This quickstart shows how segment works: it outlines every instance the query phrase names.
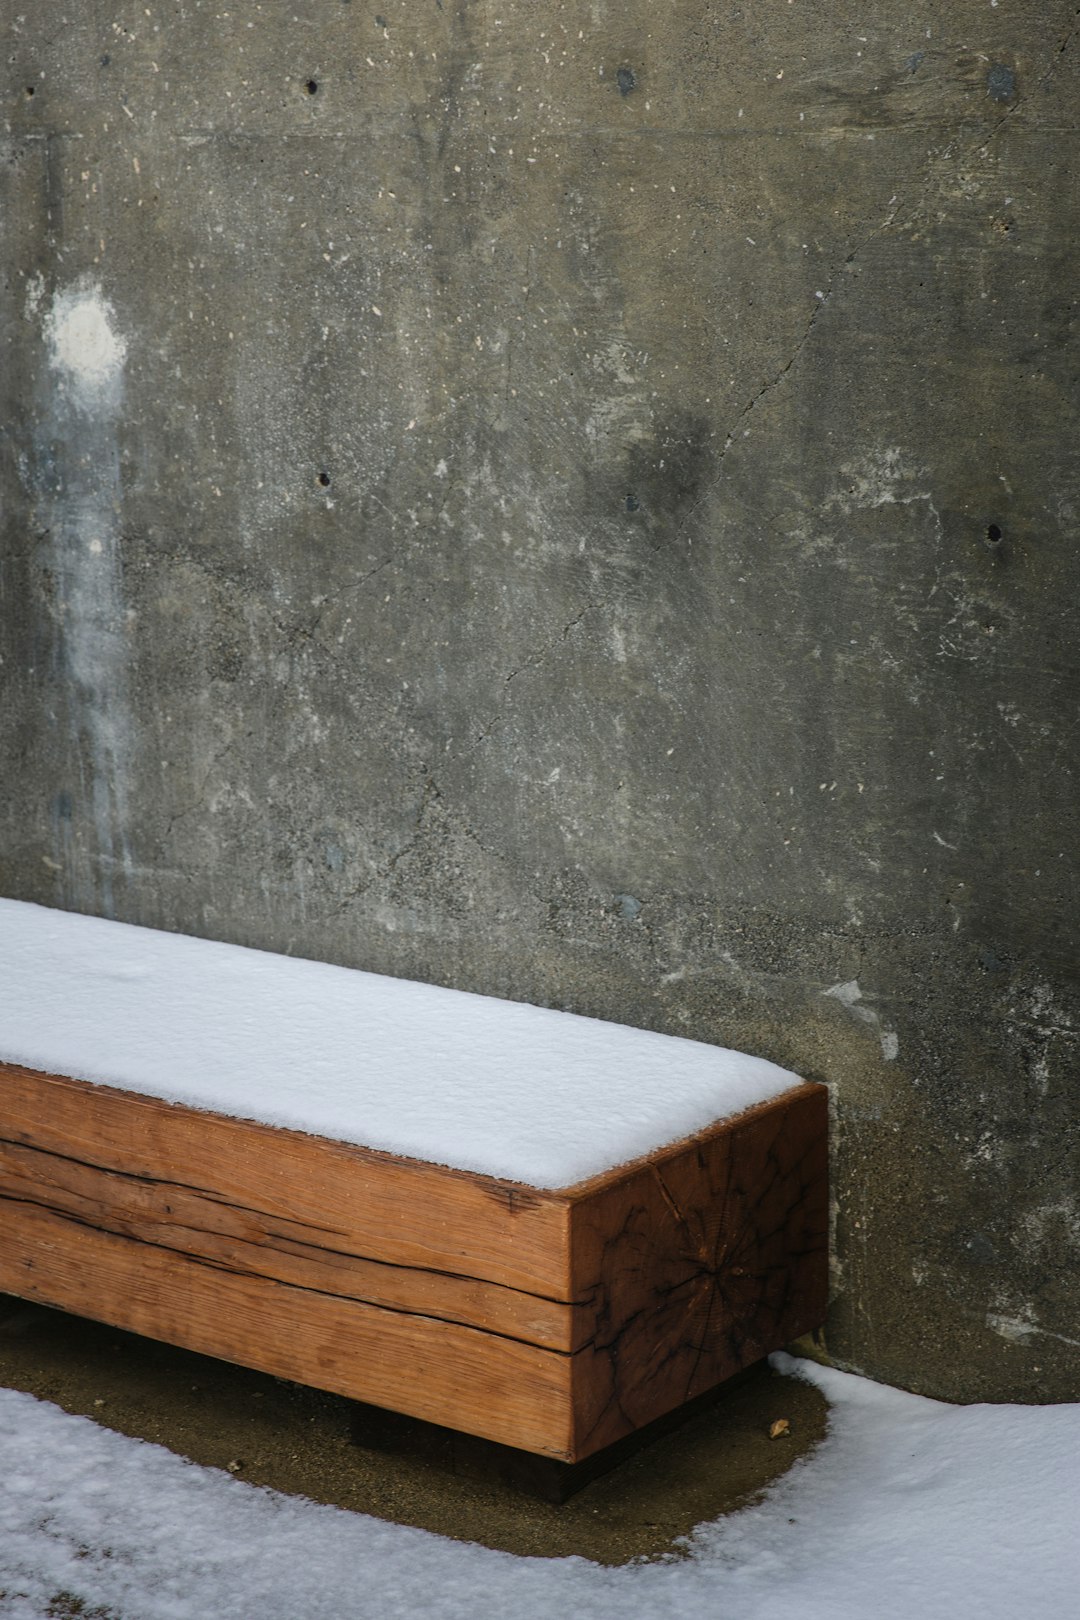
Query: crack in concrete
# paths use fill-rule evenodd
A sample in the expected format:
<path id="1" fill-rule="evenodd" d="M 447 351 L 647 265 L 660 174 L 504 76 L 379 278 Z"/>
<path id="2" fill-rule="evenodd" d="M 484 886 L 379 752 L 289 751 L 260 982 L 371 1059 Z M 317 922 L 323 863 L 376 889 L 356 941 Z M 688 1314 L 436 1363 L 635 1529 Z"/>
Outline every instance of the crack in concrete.
<path id="1" fill-rule="evenodd" d="M 1031 80 L 1046 90 L 1053 81 L 1060 65 L 1061 58 L 1067 51 L 1080 29 L 1080 25 L 1074 23 L 1066 32 L 1042 71 L 1031 74 Z M 1002 129 L 1030 100 L 1030 94 L 1017 94 L 1013 103 L 995 123 L 989 134 L 971 149 L 971 155 L 986 156 L 990 146 Z M 1035 125 L 1040 132 L 1044 132 L 1046 126 Z"/>
<path id="2" fill-rule="evenodd" d="M 972 151 L 981 157 L 986 155 L 991 144 L 996 138 L 1001 130 L 1029 100 L 1028 96 L 1018 94 L 1012 104 L 995 123 L 989 133 Z M 1056 58 L 1051 62 L 1046 79 L 1039 77 L 1038 81 L 1045 86 L 1051 81 L 1057 66 Z M 1059 48 L 1058 54 L 1065 49 L 1072 36 L 1072 31 Z"/>
<path id="3" fill-rule="evenodd" d="M 764 399 L 781 385 L 795 366 L 813 336 L 822 312 L 831 302 L 837 290 L 839 269 L 831 271 L 826 291 L 816 297 L 813 310 L 789 357 L 762 385 L 743 407 L 727 433 L 717 458 L 716 474 L 703 494 L 677 526 L 676 534 L 680 536 L 701 508 L 710 500 L 723 480 L 725 459 L 740 437 L 740 430 Z M 931 182 L 935 165 L 952 156 L 948 143 L 944 149 L 934 148 L 927 152 L 918 170 L 904 182 L 890 200 L 888 214 L 845 255 L 844 266 L 852 265 L 874 241 L 891 229 L 905 208 L 905 197 L 916 186 L 920 196 L 907 206 L 909 219 L 917 211 Z M 526 668 L 535 667 L 544 661 L 596 604 L 588 604 L 552 642 L 505 677 L 507 685 Z M 499 713 L 486 723 L 465 754 L 474 752 L 491 734 L 503 716 Z M 1016 109 L 1015 105 L 1000 119 L 982 145 L 986 147 Z M 1077 31 L 1074 27 L 1058 47 L 1058 56 L 1063 53 Z"/>
<path id="4" fill-rule="evenodd" d="M 693 505 L 679 525 L 676 533 L 681 534 L 702 507 L 712 498 L 723 479 L 723 467 L 729 452 L 740 436 L 740 429 L 764 398 L 780 386 L 796 364 L 811 338 L 821 314 L 831 301 L 837 288 L 837 270 L 832 270 L 825 293 L 815 294 L 815 304 L 809 319 L 789 358 L 759 389 L 741 409 L 732 427 L 728 429 L 723 445 L 718 454 L 716 475 L 698 501 Z M 863 238 L 844 258 L 845 265 L 851 265 L 871 242 L 890 228 L 899 214 L 901 205 L 895 194 L 890 203 L 891 211 L 883 222 Z"/>
<path id="5" fill-rule="evenodd" d="M 316 612 L 306 625 L 301 624 L 289 629 L 282 620 L 274 616 L 274 623 L 290 643 L 297 637 L 313 640 L 325 614 L 346 598 L 362 589 L 369 581 L 381 573 L 395 561 L 394 556 L 387 556 L 350 584 L 319 599 Z M 329 652 L 321 642 L 320 647 Z"/>
<path id="6" fill-rule="evenodd" d="M 837 287 L 837 273 L 833 270 L 826 291 L 817 297 L 813 311 L 789 358 L 742 408 L 726 436 L 717 461 L 717 475 L 699 501 L 695 503 L 679 527 L 680 533 L 716 491 L 723 478 L 723 465 L 744 424 L 764 398 L 783 383 L 812 337 L 820 315 L 832 300 Z M 890 211 L 884 220 L 864 237 L 845 257 L 845 266 L 854 263 L 874 241 L 893 226 L 905 208 L 903 193 L 916 185 L 919 196 L 906 206 L 906 220 L 913 221 L 923 203 L 937 165 L 953 156 L 952 142 L 970 122 L 966 119 L 955 125 L 944 148 L 931 148 L 923 159 L 920 171 L 903 184 L 890 201 Z M 1028 100 L 1028 96 L 1018 96 L 1014 103 L 968 153 L 983 156 L 1003 127 Z M 1062 38 L 1045 72 L 1033 76 L 1044 88 L 1051 82 L 1062 57 L 1080 30 L 1075 23 Z"/>
<path id="7" fill-rule="evenodd" d="M 503 679 L 504 687 L 509 686 L 516 678 L 527 670 L 539 668 L 561 644 L 565 642 L 573 631 L 599 603 L 590 601 L 585 604 L 554 638 L 524 659 L 522 663 L 505 675 Z M 483 724 L 482 728 L 469 747 L 457 757 L 468 757 L 492 734 L 504 717 L 500 710 Z"/>
<path id="8" fill-rule="evenodd" d="M 421 767 L 422 786 L 420 803 L 417 808 L 414 827 L 402 845 L 355 884 L 340 898 L 329 914 L 333 918 L 339 917 L 356 901 L 393 876 L 401 862 L 420 845 L 426 835 L 429 808 L 432 803 L 442 803 L 443 793 L 433 778 L 428 775 L 425 767 Z"/>
<path id="9" fill-rule="evenodd" d="M 442 793 L 433 779 L 425 774 L 421 796 L 421 801 L 417 809 L 414 831 L 398 851 L 394 852 L 375 875 L 375 880 L 392 875 L 400 864 L 420 842 L 424 834 L 426 819 L 429 807 L 434 802 L 442 802 Z"/>
<path id="10" fill-rule="evenodd" d="M 159 848 L 164 848 L 170 839 L 176 824 L 187 816 L 204 807 L 211 778 L 220 762 L 236 749 L 237 741 L 231 740 L 214 753 L 203 775 L 202 781 L 194 798 L 170 816 L 164 832 L 159 841 Z"/>
<path id="11" fill-rule="evenodd" d="M 570 634 L 587 614 L 592 604 L 588 604 L 569 622 L 552 642 L 511 671 L 504 678 L 504 684 L 509 684 L 527 669 L 539 666 L 561 642 L 565 641 Z"/>

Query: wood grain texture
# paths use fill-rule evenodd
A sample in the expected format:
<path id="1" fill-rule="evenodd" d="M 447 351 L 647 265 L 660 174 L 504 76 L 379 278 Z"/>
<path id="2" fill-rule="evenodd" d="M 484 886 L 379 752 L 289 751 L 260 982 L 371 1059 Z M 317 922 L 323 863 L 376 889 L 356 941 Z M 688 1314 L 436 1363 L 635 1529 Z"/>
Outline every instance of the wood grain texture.
<path id="1" fill-rule="evenodd" d="M 163 1249 L 151 1248 L 100 1229 L 79 1226 L 45 1209 L 25 1205 L 5 1208 L 0 1289 L 273 1374 L 563 1459 L 570 1460 L 570 1358 L 492 1333 L 250 1277 Z"/>
<path id="2" fill-rule="evenodd" d="M 301 1133 L 162 1102 L 158 1099 L 0 1063 L 0 1136 L 130 1174 L 192 1188 L 219 1203 L 230 1202 L 263 1218 L 341 1239 L 350 1251 L 377 1254 L 394 1263 L 460 1274 L 462 1257 L 469 1259 L 468 1275 L 548 1297 L 561 1297 L 569 1257 L 565 1204 L 554 1195 L 490 1177 L 454 1170 Z"/>
<path id="3" fill-rule="evenodd" d="M 827 1300 L 827 1095 L 823 1087 L 807 1085 L 624 1171 L 585 1185 L 574 1197 L 571 1296 L 590 1301 L 575 1308 L 575 1454 L 585 1456 L 659 1417 L 822 1322 Z"/>
<path id="4" fill-rule="evenodd" d="M 672 1148 L 572 1188 L 546 1192 L 0 1063 L 0 1289 L 276 1374 L 562 1460 L 578 1461 L 670 1410 L 822 1320 L 825 1290 L 825 1092 L 807 1085 Z"/>

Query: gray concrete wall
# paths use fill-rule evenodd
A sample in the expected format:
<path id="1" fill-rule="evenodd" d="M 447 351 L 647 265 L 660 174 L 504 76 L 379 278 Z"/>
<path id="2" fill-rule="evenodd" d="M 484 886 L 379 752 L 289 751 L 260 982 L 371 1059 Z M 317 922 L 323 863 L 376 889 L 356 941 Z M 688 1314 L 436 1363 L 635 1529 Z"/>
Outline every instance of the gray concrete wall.
<path id="1" fill-rule="evenodd" d="M 1078 20 L 1073 0 L 911 2 L 551 0 L 38 1 L 5 3 L 8 64 L 1 177 L 5 246 L 0 890 L 46 903 L 548 1004 L 757 1051 L 830 1083 L 835 1100 L 835 1298 L 827 1344 L 840 1363 L 947 1398 L 1080 1396 L 1080 1203 L 1077 1191 L 1076 607 L 1078 592 Z"/>

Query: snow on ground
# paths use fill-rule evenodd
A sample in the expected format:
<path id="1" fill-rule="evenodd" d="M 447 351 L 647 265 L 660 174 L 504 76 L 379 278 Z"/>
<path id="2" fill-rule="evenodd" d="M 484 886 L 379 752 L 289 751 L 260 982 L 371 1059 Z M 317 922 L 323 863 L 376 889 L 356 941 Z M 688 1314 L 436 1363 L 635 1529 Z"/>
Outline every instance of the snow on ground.
<path id="1" fill-rule="evenodd" d="M 566 1186 L 677 1140 L 799 1084 L 797 1076 L 767 1061 L 705 1044 L 527 1005 L 0 899 L 0 1059 L 213 1110 L 544 1187 Z"/>
<path id="2" fill-rule="evenodd" d="M 1042 1620 L 1073 1620 L 1080 1611 L 1080 1405 L 951 1407 L 784 1356 L 773 1362 L 821 1386 L 832 1406 L 829 1436 L 754 1507 L 697 1530 L 685 1556 L 609 1570 L 581 1559 L 518 1558 L 272 1493 L 110 1432 L 22 1394 L 0 1392 L 0 1614 L 7 1620 L 42 1620 L 50 1613 L 82 1612 L 116 1620 L 472 1620 L 478 1615 L 513 1615 L 521 1620 L 671 1620 Z"/>

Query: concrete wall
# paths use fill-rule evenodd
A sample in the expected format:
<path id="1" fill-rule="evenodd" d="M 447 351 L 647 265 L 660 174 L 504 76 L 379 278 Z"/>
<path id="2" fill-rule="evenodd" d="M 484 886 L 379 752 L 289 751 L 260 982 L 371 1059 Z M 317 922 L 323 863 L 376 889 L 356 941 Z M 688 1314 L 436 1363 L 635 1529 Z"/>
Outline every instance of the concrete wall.
<path id="1" fill-rule="evenodd" d="M 836 1295 L 827 1344 L 840 1363 L 947 1398 L 1080 1396 L 1077 915 L 1078 282 L 1080 37 L 1073 0 L 908 0 L 672 0 L 506 0 L 173 0 L 11 0 L 1 186 L 6 229 L 1 890 L 55 905 L 536 1001 L 761 1052 L 831 1085 L 835 1099 Z"/>

